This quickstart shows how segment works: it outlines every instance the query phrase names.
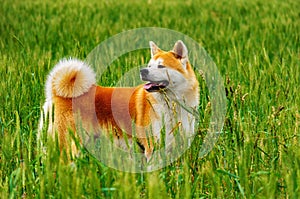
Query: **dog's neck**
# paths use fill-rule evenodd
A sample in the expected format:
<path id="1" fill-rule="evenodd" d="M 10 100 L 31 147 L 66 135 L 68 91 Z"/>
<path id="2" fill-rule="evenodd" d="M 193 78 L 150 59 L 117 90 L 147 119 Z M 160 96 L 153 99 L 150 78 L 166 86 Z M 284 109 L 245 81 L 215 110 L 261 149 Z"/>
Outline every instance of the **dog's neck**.
<path id="1" fill-rule="evenodd" d="M 158 92 L 157 91 L 154 95 L 157 99 L 166 101 L 168 103 L 178 103 L 182 104 L 191 108 L 195 108 L 198 104 L 199 97 L 198 94 L 198 88 L 195 89 L 197 90 L 194 90 L 190 89 L 180 93 L 172 91 L 173 90 L 168 89 Z"/>

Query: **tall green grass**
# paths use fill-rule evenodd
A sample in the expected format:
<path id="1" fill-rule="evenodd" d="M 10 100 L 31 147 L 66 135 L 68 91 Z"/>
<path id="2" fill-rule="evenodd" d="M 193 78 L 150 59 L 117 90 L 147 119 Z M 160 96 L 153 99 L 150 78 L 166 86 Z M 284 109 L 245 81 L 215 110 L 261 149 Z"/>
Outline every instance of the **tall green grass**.
<path id="1" fill-rule="evenodd" d="M 300 97 L 299 93 L 300 77 L 300 4 L 294 0 L 246 1 L 242 0 L 222 1 L 135 1 L 129 2 L 124 0 L 100 2 L 95 0 L 89 1 L 13 1 L 3 0 L 0 6 L 0 89 L 0 190 L 1 198 L 193 198 L 300 198 L 300 129 Z M 223 132 L 214 149 L 204 158 L 198 159 L 199 146 L 207 129 L 207 120 L 205 115 L 208 101 L 204 83 L 202 81 L 201 106 L 203 120 L 199 127 L 199 132 L 191 148 L 178 160 L 167 167 L 155 172 L 140 174 L 125 173 L 106 167 L 87 153 L 76 159 L 73 166 L 60 163 L 57 142 L 47 141 L 47 155 L 37 147 L 36 138 L 39 114 L 44 97 L 44 88 L 46 76 L 49 71 L 60 58 L 72 56 L 82 59 L 100 42 L 122 31 L 134 28 L 150 26 L 169 28 L 186 34 L 202 45 L 209 53 L 217 65 L 223 77 L 228 100 L 227 113 Z M 150 56 L 145 53 L 133 53 L 134 56 L 127 56 L 114 63 L 103 84 L 114 85 L 118 78 L 133 65 L 146 63 Z M 111 70 L 121 65 L 125 70 Z"/>

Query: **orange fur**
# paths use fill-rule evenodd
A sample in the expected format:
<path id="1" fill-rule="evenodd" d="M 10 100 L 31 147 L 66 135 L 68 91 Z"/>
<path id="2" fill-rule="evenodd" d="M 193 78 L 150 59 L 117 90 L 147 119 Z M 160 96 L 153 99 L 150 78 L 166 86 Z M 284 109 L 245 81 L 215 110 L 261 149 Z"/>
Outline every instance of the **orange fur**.
<path id="1" fill-rule="evenodd" d="M 90 131 L 96 133 L 104 129 L 110 129 L 118 139 L 123 139 L 123 132 L 127 132 L 127 137 L 132 138 L 132 121 L 134 121 L 136 126 L 140 129 L 147 128 L 151 122 L 150 115 L 154 113 L 150 105 L 155 103 L 155 101 L 141 86 L 134 88 L 116 88 L 97 86 L 93 85 L 85 94 L 75 98 L 67 98 L 56 96 L 53 102 L 55 104 L 54 119 L 54 124 L 55 128 L 59 133 L 59 138 L 61 149 L 69 147 L 67 135 L 69 129 L 76 133 L 74 113 L 75 112 L 79 111 L 81 118 L 85 118 L 82 125 Z M 148 157 L 153 152 L 153 144 L 151 140 L 148 145 L 148 139 L 144 131 L 135 129 L 137 132 L 137 139 L 144 148 L 146 157 Z M 112 101 L 113 94 L 115 99 L 122 99 L 120 100 L 114 100 L 113 104 L 115 112 L 113 114 Z M 128 110 L 131 117 L 129 118 L 123 116 L 128 114 Z M 73 148 L 73 155 L 77 150 Z M 76 105 L 72 108 L 74 101 Z M 118 121 L 115 120 L 117 116 Z"/>

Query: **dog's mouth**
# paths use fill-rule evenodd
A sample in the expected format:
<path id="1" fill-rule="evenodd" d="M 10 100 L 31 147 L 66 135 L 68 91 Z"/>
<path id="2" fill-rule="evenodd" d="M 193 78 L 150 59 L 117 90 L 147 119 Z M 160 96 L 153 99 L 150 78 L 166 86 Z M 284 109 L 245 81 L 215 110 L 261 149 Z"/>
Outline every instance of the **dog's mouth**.
<path id="1" fill-rule="evenodd" d="M 152 82 L 152 81 L 144 85 L 144 89 L 149 92 L 154 92 L 162 90 L 166 88 L 169 84 L 169 82 L 165 80 L 166 81 Z"/>

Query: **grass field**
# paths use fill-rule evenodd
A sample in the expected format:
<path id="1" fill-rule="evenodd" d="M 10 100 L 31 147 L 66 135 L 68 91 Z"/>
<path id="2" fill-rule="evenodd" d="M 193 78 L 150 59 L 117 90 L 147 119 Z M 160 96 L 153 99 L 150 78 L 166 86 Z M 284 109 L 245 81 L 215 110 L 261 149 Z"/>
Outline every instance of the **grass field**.
<path id="1" fill-rule="evenodd" d="M 300 45 L 300 5 L 298 1 L 292 0 L 247 1 L 241 0 L 167 1 L 163 3 L 156 0 L 130 2 L 125 0 L 99 2 L 95 0 L 46 1 L 38 0 L 15 1 L 3 0 L 0 6 L 0 139 L 0 198 L 268 198 L 300 198 Z M 84 59 L 89 52 L 102 41 L 122 31 L 141 27 L 163 27 L 178 31 L 191 37 L 205 48 L 215 62 L 224 80 L 227 96 L 227 112 L 223 132 L 214 149 L 205 158 L 198 158 L 199 147 L 207 128 L 207 117 L 205 110 L 208 100 L 204 82 L 201 95 L 201 109 L 203 109 L 203 120 L 199 127 L 198 134 L 190 149 L 179 159 L 167 167 L 151 173 L 135 174 L 118 171 L 105 166 L 87 153 L 76 159 L 73 166 L 59 163 L 59 151 L 56 143 L 47 141 L 47 155 L 38 149 L 36 140 L 38 121 L 41 107 L 44 100 L 44 87 L 47 73 L 60 58 L 72 56 Z M 124 57 L 112 64 L 122 66 L 129 69 L 133 64 L 144 64 L 151 56 L 145 51 Z M 112 86 L 123 73 L 119 70 L 110 70 L 102 84 Z"/>

